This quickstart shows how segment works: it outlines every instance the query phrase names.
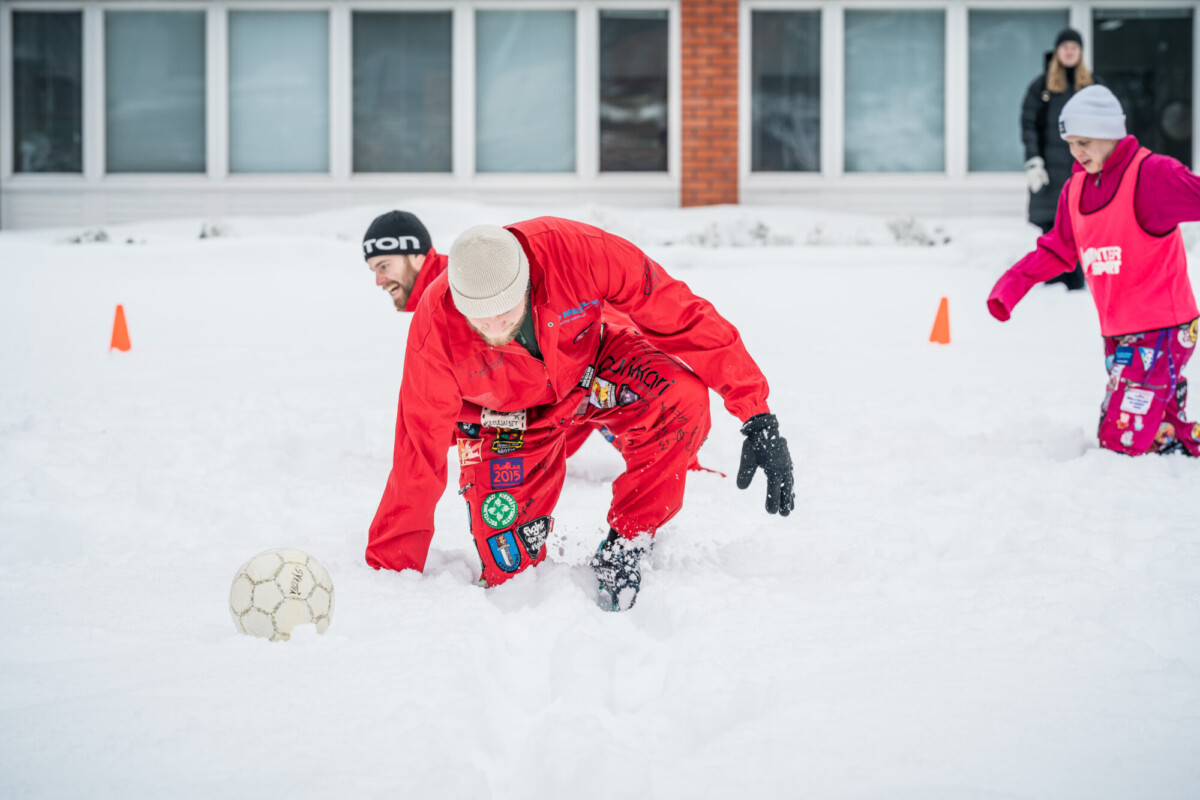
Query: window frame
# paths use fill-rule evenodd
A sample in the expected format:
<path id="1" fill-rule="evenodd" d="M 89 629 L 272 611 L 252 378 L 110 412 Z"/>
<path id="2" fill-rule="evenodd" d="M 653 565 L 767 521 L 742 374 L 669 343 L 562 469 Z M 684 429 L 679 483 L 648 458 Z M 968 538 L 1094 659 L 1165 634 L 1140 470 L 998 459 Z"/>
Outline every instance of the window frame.
<path id="1" fill-rule="evenodd" d="M 828 4 L 813 0 L 790 2 L 786 0 L 759 0 L 742 4 L 739 19 L 739 178 L 744 181 L 748 176 L 778 176 L 782 179 L 791 178 L 812 179 L 823 174 L 834 166 L 827 158 L 828 89 L 830 80 L 826 50 L 828 46 L 827 35 Z M 820 31 L 821 56 L 820 65 L 820 141 L 819 166 L 816 171 L 787 171 L 753 170 L 753 14 L 758 11 L 777 12 L 817 12 Z"/>
<path id="2" fill-rule="evenodd" d="M 220 60 L 221 78 L 216 103 L 222 114 L 220 175 L 216 177 L 239 182 L 261 178 L 291 182 L 295 180 L 326 180 L 335 174 L 335 119 L 334 104 L 336 100 L 334 54 L 340 30 L 334 19 L 334 5 L 330 3 L 303 3 L 292 0 L 264 0 L 258 3 L 247 0 L 236 0 L 212 9 L 219 17 L 221 41 L 219 51 L 209 50 L 207 63 L 209 71 L 215 67 L 213 60 Z M 327 16 L 328 53 L 327 118 L 329 145 L 328 165 L 325 171 L 285 173 L 259 172 L 233 172 L 230 167 L 232 133 L 230 127 L 230 56 L 229 41 L 230 15 L 235 12 L 280 13 L 294 12 L 317 13 L 324 12 Z M 350 36 L 349 17 L 345 16 L 345 38 Z M 349 41 L 344 48 L 349 61 Z M 215 20 L 210 16 L 209 25 L 210 31 Z M 353 144 L 347 139 L 343 144 L 348 148 Z"/>
<path id="3" fill-rule="evenodd" d="M 7 189 L 84 185 L 89 187 L 278 190 L 340 186 L 345 189 L 398 188 L 406 191 L 491 189 L 504 186 L 529 189 L 677 192 L 681 182 L 682 87 L 680 0 L 314 0 L 230 0 L 223 2 L 196 0 L 12 0 L 0 8 L 0 183 Z M 475 10 L 571 10 L 576 16 L 576 171 L 554 174 L 519 173 L 485 174 L 475 173 L 474 30 Z M 329 168 L 325 173 L 231 173 L 229 167 L 229 13 L 233 11 L 322 11 L 329 15 Z M 106 168 L 105 113 L 105 14 L 111 11 L 203 11 L 205 15 L 205 171 L 198 173 L 108 173 Z M 353 173 L 352 13 L 357 12 L 450 12 L 452 32 L 452 170 L 448 173 Z M 82 174 L 30 174 L 13 172 L 12 19 L 13 11 L 68 11 L 82 14 L 83 110 Z M 600 172 L 599 167 L 599 22 L 600 10 L 664 10 L 668 17 L 668 160 L 666 172 Z"/>
<path id="4" fill-rule="evenodd" d="M 972 172 L 968 170 L 969 100 L 969 11 L 978 9 L 1013 10 L 1012 0 L 844 0 L 840 3 L 818 0 L 745 0 L 739 10 L 739 135 L 738 176 L 742 191 L 761 196 L 777 196 L 789 191 L 813 192 L 834 187 L 853 191 L 934 189 L 952 184 L 984 189 L 1012 189 L 1023 185 L 1022 172 Z M 945 169 L 938 172 L 847 172 L 844 165 L 845 147 L 845 11 L 850 10 L 941 10 L 945 15 Z M 756 172 L 751 169 L 752 124 L 751 27 L 753 11 L 815 11 L 821 12 L 821 146 L 820 169 L 816 172 Z M 1185 0 L 1059 0 L 1055 2 L 1019 4 L 1020 9 L 1068 11 L 1069 24 L 1083 33 L 1086 64 L 1092 64 L 1090 48 L 1092 9 L 1110 7 L 1175 8 L 1196 6 Z M 1200 11 L 1196 15 L 1196 72 L 1200 75 Z M 1193 103 L 1194 129 L 1200 129 L 1200 104 Z M 1200 136 L 1195 148 L 1200 153 Z"/>
<path id="5" fill-rule="evenodd" d="M 136 4 L 128 2 L 85 4 L 84 31 L 84 173 L 88 183 L 99 182 L 116 187 L 129 187 L 166 185 L 199 186 L 206 182 L 211 172 L 213 151 L 212 104 L 213 93 L 212 78 L 211 8 L 201 0 L 182 0 L 176 3 L 165 0 L 153 0 Z M 147 12 L 200 11 L 205 14 L 205 158 L 206 170 L 197 173 L 109 172 L 107 168 L 107 49 L 106 16 L 109 11 L 142 11 Z"/>
<path id="6" fill-rule="evenodd" d="M 135 4 L 109 4 L 103 7 L 96 23 L 99 39 L 96 66 L 99 70 L 98 77 L 100 91 L 99 96 L 95 98 L 96 112 L 95 124 L 99 125 L 100 147 L 97 156 L 100 160 L 102 174 L 107 178 L 146 177 L 195 179 L 206 177 L 209 167 L 210 150 L 208 139 L 212 132 L 207 118 L 211 112 L 211 96 L 208 84 L 211 78 L 210 58 L 211 52 L 208 42 L 210 23 L 207 6 L 198 0 L 174 3 L 160 1 Z M 112 172 L 108 171 L 107 134 L 108 129 L 107 108 L 107 14 L 112 11 L 142 13 L 199 12 L 203 15 L 205 40 L 204 51 L 205 104 L 205 169 L 198 172 L 142 172 L 132 171 Z M 88 65 L 85 56 L 85 93 L 87 89 L 86 72 Z M 83 38 L 87 38 L 86 20 Z M 86 151 L 87 140 L 85 135 L 84 146 Z"/>
<path id="7" fill-rule="evenodd" d="M 675 59 L 680 51 L 680 35 L 678 6 L 674 7 L 669 3 L 625 2 L 604 2 L 595 4 L 595 74 L 593 103 L 595 103 L 594 128 L 595 143 L 594 154 L 597 176 L 629 176 L 633 178 L 640 176 L 678 176 L 679 159 L 675 158 L 681 151 L 678 146 L 681 129 L 681 71 Z M 667 58 L 667 165 L 664 171 L 640 170 L 615 170 L 601 171 L 600 166 L 601 156 L 600 133 L 602 119 L 600 113 L 601 69 L 600 34 L 602 12 L 623 10 L 654 12 L 661 11 L 666 13 Z"/>
<path id="8" fill-rule="evenodd" d="M 344 52 L 337 55 L 345 59 L 343 79 L 341 90 L 345 97 L 344 109 L 334 108 L 339 94 L 335 85 L 331 98 L 331 118 L 333 126 L 341 126 L 348 143 L 347 157 L 348 163 L 340 166 L 339 176 L 369 183 L 372 176 L 390 184 L 399 179 L 410 178 L 421 180 L 443 180 L 447 177 L 453 178 L 458 164 L 457 142 L 460 89 L 457 59 L 459 52 L 459 16 L 455 10 L 457 3 L 448 0 L 444 2 L 398 3 L 374 3 L 354 2 L 346 5 Z M 384 14 L 403 13 L 448 13 L 450 17 L 451 77 L 451 170 L 444 172 L 385 172 L 381 171 L 353 172 L 354 63 L 353 40 L 353 16 L 359 12 Z M 331 48 L 331 62 L 334 57 Z"/>
<path id="9" fill-rule="evenodd" d="M 588 25 L 582 8 L 574 3 L 551 0 L 547 2 L 473 2 L 467 12 L 471 38 L 471 49 L 462 53 L 463 58 L 470 63 L 462 69 L 469 69 L 471 110 L 470 129 L 471 150 L 469 156 L 472 176 L 475 180 L 506 183 L 527 176 L 552 182 L 586 174 L 588 170 L 584 163 L 588 138 L 584 126 L 590 98 L 586 94 L 587 77 L 583 74 L 587 54 L 596 49 L 595 44 L 587 39 Z M 476 32 L 477 14 L 481 11 L 545 12 L 569 11 L 574 13 L 575 59 L 575 170 L 571 172 L 524 173 L 514 172 L 478 172 L 477 167 L 476 104 L 477 38 Z M 598 116 L 598 96 L 595 100 L 596 112 Z"/>
<path id="10" fill-rule="evenodd" d="M 91 94 L 89 51 L 89 22 L 86 3 L 79 0 L 60 2 L 21 2 L 17 0 L 0 8 L 0 183 L 10 185 L 14 183 L 42 183 L 46 185 L 73 186 L 81 184 L 89 173 L 91 155 L 88 147 L 89 137 L 96 132 L 91 126 L 90 115 L 96 100 Z M 14 145 L 15 141 L 14 102 L 15 76 L 13 66 L 13 12 L 72 12 L 81 14 L 81 60 L 82 70 L 81 101 L 81 171 L 77 173 L 15 173 Z"/>

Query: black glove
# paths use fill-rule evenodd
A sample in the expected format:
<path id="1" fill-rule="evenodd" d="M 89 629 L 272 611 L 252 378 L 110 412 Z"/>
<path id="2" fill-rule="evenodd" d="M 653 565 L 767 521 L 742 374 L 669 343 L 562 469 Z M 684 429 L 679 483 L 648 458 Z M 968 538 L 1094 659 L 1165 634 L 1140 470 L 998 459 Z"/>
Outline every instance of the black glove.
<path id="1" fill-rule="evenodd" d="M 611 529 L 608 536 L 591 560 L 590 564 L 598 580 L 598 603 L 605 611 L 623 611 L 633 607 L 640 587 L 641 569 L 641 560 L 647 554 L 649 546 L 644 540 L 650 538 L 643 536 L 636 540 L 625 539 Z"/>
<path id="2" fill-rule="evenodd" d="M 795 508 L 793 466 L 786 440 L 780 436 L 777 419 L 774 414 L 765 413 L 754 416 L 743 425 L 741 431 L 746 437 L 742 450 L 737 482 L 738 489 L 745 489 L 749 487 L 757 469 L 761 467 L 767 478 L 766 510 L 771 514 L 778 513 L 785 517 Z"/>

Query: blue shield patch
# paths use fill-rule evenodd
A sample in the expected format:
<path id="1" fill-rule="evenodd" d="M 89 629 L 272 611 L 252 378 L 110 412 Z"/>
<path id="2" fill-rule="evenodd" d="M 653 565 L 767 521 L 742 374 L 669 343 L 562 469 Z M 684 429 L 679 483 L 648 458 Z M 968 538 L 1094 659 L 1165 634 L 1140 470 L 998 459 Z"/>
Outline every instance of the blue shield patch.
<path id="1" fill-rule="evenodd" d="M 1134 354 L 1134 348 L 1127 346 L 1121 346 L 1116 348 L 1114 362 L 1116 364 L 1125 365 L 1129 365 L 1132 363 Z"/>
<path id="2" fill-rule="evenodd" d="M 493 535 L 487 540 L 494 562 L 502 571 L 510 573 L 514 572 L 519 568 L 521 561 L 521 555 L 514 538 L 512 530 Z"/>

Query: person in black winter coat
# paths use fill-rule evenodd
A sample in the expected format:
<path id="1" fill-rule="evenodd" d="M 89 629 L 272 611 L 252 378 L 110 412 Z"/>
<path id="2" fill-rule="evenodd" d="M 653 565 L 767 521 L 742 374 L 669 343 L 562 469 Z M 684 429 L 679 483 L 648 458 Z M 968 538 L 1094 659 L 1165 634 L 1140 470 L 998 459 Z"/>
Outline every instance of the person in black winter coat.
<path id="1" fill-rule="evenodd" d="M 1072 171 L 1073 160 L 1067 145 L 1059 136 L 1058 119 L 1063 107 L 1077 91 L 1096 82 L 1082 59 L 1082 38 L 1076 30 L 1066 28 L 1057 35 L 1054 51 L 1046 54 L 1045 71 L 1030 83 L 1021 109 L 1021 130 L 1026 160 L 1024 165 L 1030 194 L 1028 220 L 1046 233 L 1053 227 L 1059 196 Z M 1074 272 L 1066 273 L 1046 283 L 1065 283 L 1070 290 L 1084 289 L 1085 283 L 1081 267 L 1077 264 Z"/>

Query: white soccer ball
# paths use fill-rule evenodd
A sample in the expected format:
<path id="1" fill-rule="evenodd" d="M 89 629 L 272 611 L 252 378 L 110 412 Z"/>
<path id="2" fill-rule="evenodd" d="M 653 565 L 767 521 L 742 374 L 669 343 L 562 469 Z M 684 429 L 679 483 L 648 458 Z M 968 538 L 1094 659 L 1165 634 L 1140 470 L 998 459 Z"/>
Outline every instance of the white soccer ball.
<path id="1" fill-rule="evenodd" d="M 235 626 L 239 632 L 276 641 L 287 641 L 295 625 L 314 623 L 319 634 L 323 634 L 330 624 L 334 605 L 333 584 L 328 572 L 315 558 L 299 550 L 288 548 L 275 548 L 256 555 L 243 564 L 236 574 L 231 587 L 229 605 Z"/>

